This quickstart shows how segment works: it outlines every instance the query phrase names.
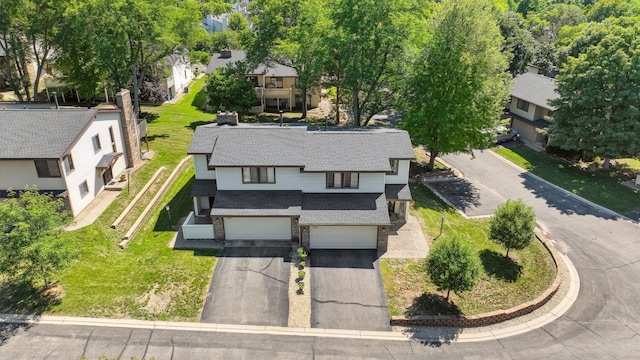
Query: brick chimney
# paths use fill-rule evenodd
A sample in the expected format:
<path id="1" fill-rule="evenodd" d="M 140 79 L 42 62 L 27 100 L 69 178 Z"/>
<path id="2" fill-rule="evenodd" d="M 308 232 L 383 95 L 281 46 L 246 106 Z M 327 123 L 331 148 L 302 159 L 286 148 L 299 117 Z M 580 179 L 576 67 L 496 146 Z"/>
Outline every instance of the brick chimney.
<path id="1" fill-rule="evenodd" d="M 223 49 L 221 50 L 220 51 L 220 58 L 231 58 L 232 56 L 232 51 L 228 49 Z"/>
<path id="2" fill-rule="evenodd" d="M 139 138 L 137 132 L 137 127 L 136 118 L 133 109 L 129 90 L 123 89 L 116 94 L 116 102 L 118 107 L 121 111 L 122 129 L 125 149 L 124 153 L 128 168 L 134 167 L 140 160 L 140 147 Z"/>
<path id="3" fill-rule="evenodd" d="M 224 112 L 218 111 L 217 113 L 217 117 L 216 121 L 218 126 L 227 125 L 234 126 L 238 124 L 238 115 L 236 111 L 230 112 L 228 111 Z"/>

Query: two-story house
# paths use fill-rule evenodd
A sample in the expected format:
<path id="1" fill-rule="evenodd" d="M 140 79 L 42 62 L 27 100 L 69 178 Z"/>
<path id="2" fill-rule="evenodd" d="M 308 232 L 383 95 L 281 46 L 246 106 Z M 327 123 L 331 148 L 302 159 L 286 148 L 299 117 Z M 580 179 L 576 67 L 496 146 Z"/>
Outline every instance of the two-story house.
<path id="1" fill-rule="evenodd" d="M 172 54 L 165 57 L 166 68 L 169 75 L 166 79 L 166 86 L 168 91 L 169 99 L 173 99 L 179 94 L 188 91 L 188 84 L 194 77 L 191 68 L 191 64 L 188 50 L 177 50 Z"/>
<path id="2" fill-rule="evenodd" d="M 140 160 L 140 147 L 138 129 L 131 106 L 131 101 L 128 90 L 124 90 L 115 95 L 119 108 L 67 109 L 8 109 L 0 110 L 0 198 L 7 197 L 10 190 L 18 192 L 26 186 L 35 186 L 42 192 L 47 192 L 64 199 L 66 207 L 75 216 L 88 206 L 102 190 L 112 182 L 128 167 L 131 167 Z"/>
<path id="3" fill-rule="evenodd" d="M 545 117 L 552 116 L 556 108 L 548 103 L 558 97 L 556 83 L 555 79 L 529 72 L 515 76 L 511 92 L 511 100 L 509 106 L 509 113 L 512 120 L 511 126 L 519 131 L 522 140 L 535 144 L 546 146 L 546 140 L 544 135 L 539 133 L 537 129 L 545 129 L 549 124 Z"/>
<path id="4" fill-rule="evenodd" d="M 188 152 L 194 156 L 195 180 L 192 190 L 194 210 L 183 228 L 185 239 L 214 238 L 218 240 L 262 239 L 267 240 L 293 240 L 310 249 L 371 249 L 386 250 L 389 229 L 392 222 L 406 220 L 411 195 L 408 187 L 409 161 L 415 158 L 407 131 L 392 129 L 331 129 L 327 131 L 310 130 L 303 126 L 280 126 L 239 124 L 235 126 L 210 124 L 197 127 Z M 210 222 L 208 235 L 190 235 L 188 227 L 200 222 Z"/>
<path id="5" fill-rule="evenodd" d="M 251 110 L 252 113 L 259 113 L 267 111 L 279 111 L 279 110 L 290 111 L 302 108 L 302 90 L 298 85 L 298 75 L 295 69 L 291 67 L 275 63 L 268 66 L 261 64 L 255 69 L 246 74 L 247 78 L 252 82 L 256 91 L 256 101 Z M 241 50 L 224 50 L 219 53 L 214 54 L 207 68 L 206 74 L 210 74 L 220 68 L 224 68 L 229 64 L 246 60 L 246 52 Z M 318 106 L 320 99 L 320 93 L 319 89 L 308 89 L 307 94 L 307 107 L 314 108 Z"/>

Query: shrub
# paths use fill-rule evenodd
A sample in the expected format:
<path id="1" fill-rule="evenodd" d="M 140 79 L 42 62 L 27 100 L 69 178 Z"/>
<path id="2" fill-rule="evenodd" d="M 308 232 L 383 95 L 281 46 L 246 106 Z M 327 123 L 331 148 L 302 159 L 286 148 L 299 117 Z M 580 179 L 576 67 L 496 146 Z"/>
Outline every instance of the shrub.
<path id="1" fill-rule="evenodd" d="M 447 290 L 446 300 L 448 300 L 450 291 L 458 292 L 470 290 L 476 285 L 480 269 L 480 259 L 471 246 L 463 242 L 455 237 L 438 240 L 435 244 L 425 262 L 426 269 L 432 281 L 437 287 L 438 291 Z"/>
<path id="2" fill-rule="evenodd" d="M 532 207 L 526 206 L 522 200 L 507 200 L 507 202 L 501 205 L 496 211 L 494 216 L 490 222 L 490 227 L 489 238 L 496 243 L 503 245 L 506 249 L 506 256 L 508 257 L 510 248 L 518 250 L 523 249 L 530 244 L 534 237 L 535 217 Z"/>

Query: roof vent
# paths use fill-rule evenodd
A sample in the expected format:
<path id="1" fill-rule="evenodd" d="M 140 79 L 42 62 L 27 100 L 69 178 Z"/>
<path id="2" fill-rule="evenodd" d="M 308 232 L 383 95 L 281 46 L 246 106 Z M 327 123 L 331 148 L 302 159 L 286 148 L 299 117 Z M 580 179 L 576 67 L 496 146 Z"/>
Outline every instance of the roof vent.
<path id="1" fill-rule="evenodd" d="M 238 124 L 238 115 L 236 111 L 231 112 L 229 111 L 225 111 L 224 113 L 220 111 L 217 112 L 217 117 L 216 121 L 218 126 L 227 125 L 229 125 L 234 126 Z"/>

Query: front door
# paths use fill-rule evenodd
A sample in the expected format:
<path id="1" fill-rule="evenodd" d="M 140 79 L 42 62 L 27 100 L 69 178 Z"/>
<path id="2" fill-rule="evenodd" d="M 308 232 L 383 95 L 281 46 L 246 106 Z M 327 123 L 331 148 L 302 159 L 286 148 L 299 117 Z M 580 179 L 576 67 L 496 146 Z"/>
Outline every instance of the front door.
<path id="1" fill-rule="evenodd" d="M 110 167 L 106 169 L 105 170 L 103 174 L 103 180 L 105 185 L 109 184 L 113 178 L 112 171 L 111 167 Z"/>

